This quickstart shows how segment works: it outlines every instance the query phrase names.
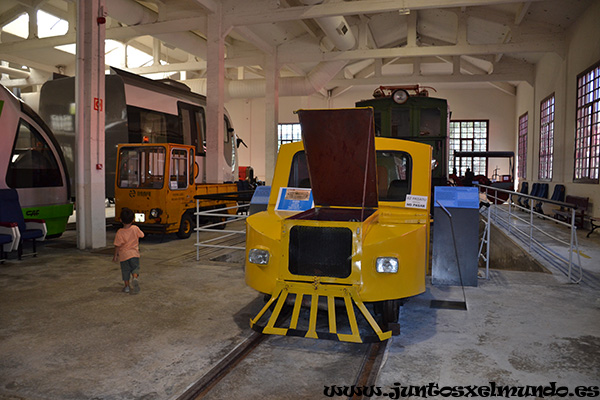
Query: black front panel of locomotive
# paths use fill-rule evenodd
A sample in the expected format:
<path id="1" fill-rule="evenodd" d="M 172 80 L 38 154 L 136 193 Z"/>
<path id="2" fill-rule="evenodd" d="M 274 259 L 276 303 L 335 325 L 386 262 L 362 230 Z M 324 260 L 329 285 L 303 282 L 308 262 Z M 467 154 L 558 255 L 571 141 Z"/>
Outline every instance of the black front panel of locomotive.
<path id="1" fill-rule="evenodd" d="M 289 270 L 291 274 L 309 276 L 323 276 L 339 278 L 346 278 L 351 275 L 352 247 L 352 231 L 347 228 L 342 228 L 299 226 L 294 226 L 290 231 L 289 254 Z"/>

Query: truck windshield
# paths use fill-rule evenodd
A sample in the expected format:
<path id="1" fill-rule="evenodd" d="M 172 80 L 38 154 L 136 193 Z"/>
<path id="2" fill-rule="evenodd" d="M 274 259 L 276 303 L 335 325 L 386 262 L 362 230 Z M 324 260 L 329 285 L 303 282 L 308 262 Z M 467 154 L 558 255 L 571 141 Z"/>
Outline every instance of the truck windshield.
<path id="1" fill-rule="evenodd" d="M 166 151 L 164 147 L 155 146 L 157 147 L 125 147 L 121 148 L 119 156 L 118 183 L 119 187 L 124 188 L 154 188 L 158 189 L 163 187 L 164 180 L 165 158 Z"/>
<path id="2" fill-rule="evenodd" d="M 377 165 L 378 197 L 379 201 L 405 201 L 407 196 L 411 191 L 412 167 L 412 159 L 409 153 L 401 151 L 376 151 Z M 303 150 L 294 155 L 292 162 L 288 183 L 288 187 L 311 188 L 305 153 Z"/>

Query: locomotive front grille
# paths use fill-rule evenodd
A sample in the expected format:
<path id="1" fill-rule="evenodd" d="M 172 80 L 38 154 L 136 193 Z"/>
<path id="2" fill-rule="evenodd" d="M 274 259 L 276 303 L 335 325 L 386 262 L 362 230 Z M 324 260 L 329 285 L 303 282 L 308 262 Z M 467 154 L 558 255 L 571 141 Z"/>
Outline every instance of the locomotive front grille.
<path id="1" fill-rule="evenodd" d="M 291 274 L 309 276 L 322 276 L 340 278 L 346 278 L 351 275 L 352 245 L 352 231 L 347 228 L 330 228 L 303 226 L 293 226 L 290 231 L 289 254 L 289 270 Z"/>

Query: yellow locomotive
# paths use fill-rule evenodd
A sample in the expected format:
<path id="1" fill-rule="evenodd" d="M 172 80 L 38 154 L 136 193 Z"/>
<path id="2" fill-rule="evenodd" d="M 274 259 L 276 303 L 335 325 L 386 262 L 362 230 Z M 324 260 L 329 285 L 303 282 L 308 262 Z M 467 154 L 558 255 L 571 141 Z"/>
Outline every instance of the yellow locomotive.
<path id="1" fill-rule="evenodd" d="M 268 300 L 264 307 L 250 323 L 254 329 L 267 334 L 290 335 L 355 342 L 378 341 L 389 339 L 398 320 L 399 306 L 402 299 L 424 292 L 429 253 L 432 147 L 425 144 L 397 139 L 374 137 L 373 109 L 298 110 L 304 141 L 284 145 L 280 148 L 267 209 L 247 218 L 246 259 L 246 284 L 267 296 Z M 318 322 L 319 308 L 327 308 L 327 328 L 322 331 Z M 282 323 L 284 308 L 292 313 L 286 323 Z M 304 319 L 300 317 L 302 309 L 309 315 Z M 359 319 L 369 331 L 359 328 Z"/>

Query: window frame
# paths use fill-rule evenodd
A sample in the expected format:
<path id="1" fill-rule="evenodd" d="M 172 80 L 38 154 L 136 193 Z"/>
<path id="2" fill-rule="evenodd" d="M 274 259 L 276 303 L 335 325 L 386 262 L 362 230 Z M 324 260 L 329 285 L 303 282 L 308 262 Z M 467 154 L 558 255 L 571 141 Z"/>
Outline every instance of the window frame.
<path id="1" fill-rule="evenodd" d="M 116 179 L 118 187 L 122 189 L 154 189 L 159 190 L 164 188 L 165 183 L 169 178 L 170 171 L 166 171 L 167 156 L 170 154 L 164 146 L 138 146 L 132 145 L 119 148 L 119 162 Z M 137 152 L 135 171 L 128 167 L 124 171 L 124 164 L 131 161 L 129 155 L 126 160 L 123 155 L 124 151 Z M 132 172 L 137 176 L 135 185 L 130 185 Z M 147 156 L 151 153 L 156 155 L 153 157 Z M 126 179 L 122 176 L 127 173 Z"/>
<path id="2" fill-rule="evenodd" d="M 599 61 L 581 73 L 577 77 L 576 103 L 575 122 L 574 153 L 573 176 L 573 182 L 577 183 L 596 184 L 600 183 L 599 175 L 600 161 L 600 61 Z M 589 125 L 580 126 L 580 123 L 585 123 L 583 119 L 589 119 Z M 592 72 L 595 73 L 591 80 L 589 79 Z M 591 112 L 582 115 L 586 110 Z M 577 171 L 582 171 L 580 176 Z M 584 142 L 587 142 L 587 146 L 584 146 Z M 588 154 L 584 156 L 586 149 Z M 585 134 L 586 130 L 589 134 Z"/>
<path id="3" fill-rule="evenodd" d="M 538 174 L 538 181 L 551 182 L 553 178 L 553 161 L 554 139 L 554 133 L 555 111 L 556 104 L 555 93 L 552 93 L 540 102 L 540 122 L 539 141 Z M 543 120 L 548 117 L 547 123 Z M 550 110 L 546 113 L 544 110 Z M 548 150 L 545 154 L 544 150 Z"/>
<path id="4" fill-rule="evenodd" d="M 46 137 L 33 123 L 20 117 L 11 150 L 10 157 L 6 170 L 5 181 L 8 187 L 16 189 L 32 189 L 58 187 L 62 187 L 65 183 L 63 179 L 60 159 L 53 149 L 51 138 Z M 17 152 L 23 149 L 18 149 L 19 141 L 29 139 L 31 145 L 32 140 L 37 141 L 36 146 L 29 147 L 27 151 Z M 30 156 L 32 164 L 35 161 L 44 161 L 44 165 L 39 164 L 31 165 L 31 168 L 24 168 L 18 163 L 28 156 Z M 23 137 L 24 132 L 28 137 Z"/>
<path id="5" fill-rule="evenodd" d="M 278 150 L 284 144 L 291 143 L 302 140 L 301 131 L 301 125 L 298 123 L 278 123 Z M 290 130 L 291 138 L 283 138 L 284 132 L 283 133 L 284 127 L 290 126 L 291 132 Z"/>
<path id="6" fill-rule="evenodd" d="M 488 176 L 488 163 L 486 157 L 455 157 L 453 153 L 456 151 L 489 151 L 489 141 L 490 123 L 489 119 L 458 119 L 456 120 L 451 120 L 448 128 L 449 149 L 450 149 L 448 162 L 450 172 L 456 167 L 458 176 L 464 176 L 466 169 L 467 167 L 471 169 L 475 175 L 483 175 Z M 480 138 L 475 138 L 475 123 L 485 123 L 485 142 L 484 149 L 475 149 L 475 140 Z M 463 128 L 462 124 L 472 124 L 471 128 L 473 133 L 473 137 L 462 137 Z M 476 159 L 482 161 L 485 166 L 484 171 L 481 171 L 479 167 L 476 172 L 474 166 L 474 160 Z M 459 124 L 460 128 L 460 138 L 453 137 L 453 124 Z M 467 159 L 467 165 L 462 165 L 465 167 L 465 171 L 462 171 L 460 167 L 461 161 L 457 166 L 457 159 L 463 159 L 463 158 Z M 460 143 L 458 150 L 452 146 L 452 141 L 456 141 L 458 139 Z M 471 150 L 466 149 L 463 147 L 463 143 L 467 143 L 467 142 L 471 143 Z"/>
<path id="7" fill-rule="evenodd" d="M 518 164 L 517 177 L 523 179 L 527 179 L 527 165 L 528 131 L 529 127 L 528 120 L 528 111 L 519 117 L 518 124 L 518 159 L 517 157 Z"/>

